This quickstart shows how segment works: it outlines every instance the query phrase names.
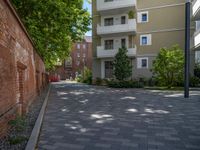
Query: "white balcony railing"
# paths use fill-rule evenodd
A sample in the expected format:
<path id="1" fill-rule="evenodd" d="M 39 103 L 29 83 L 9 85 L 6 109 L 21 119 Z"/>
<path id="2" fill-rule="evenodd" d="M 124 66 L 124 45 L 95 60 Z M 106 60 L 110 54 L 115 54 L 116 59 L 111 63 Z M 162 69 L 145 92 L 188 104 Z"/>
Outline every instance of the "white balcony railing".
<path id="1" fill-rule="evenodd" d="M 195 16 L 200 14 L 200 0 L 194 0 L 193 5 L 192 12 L 194 17 Z M 200 17 L 200 16 L 199 15 L 199 17 Z"/>
<path id="2" fill-rule="evenodd" d="M 97 0 L 97 11 L 111 10 L 114 9 L 123 8 L 132 7 L 136 5 L 136 0 L 115 0 L 107 2 L 106 2 L 103 0 Z"/>
<path id="3" fill-rule="evenodd" d="M 97 58 L 114 58 L 118 51 L 118 49 L 109 50 L 105 50 L 103 46 L 97 46 Z M 136 51 L 137 49 L 135 45 L 133 48 L 128 48 L 127 56 L 131 57 L 136 56 Z"/>
<path id="4" fill-rule="evenodd" d="M 110 26 L 103 26 L 97 25 L 97 34 L 100 35 L 110 34 L 119 33 L 130 32 L 134 32 L 132 33 L 136 32 L 136 19 L 128 19 L 128 23 L 126 24 L 121 24 Z"/>

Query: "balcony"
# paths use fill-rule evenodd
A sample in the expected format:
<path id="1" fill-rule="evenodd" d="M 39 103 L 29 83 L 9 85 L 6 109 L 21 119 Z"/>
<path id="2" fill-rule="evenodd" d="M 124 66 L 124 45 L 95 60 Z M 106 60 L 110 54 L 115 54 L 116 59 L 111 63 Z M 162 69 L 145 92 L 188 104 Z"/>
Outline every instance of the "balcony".
<path id="1" fill-rule="evenodd" d="M 194 47 L 195 49 L 199 49 L 200 47 L 200 30 L 197 30 L 194 35 L 194 40 L 193 44 L 194 42 Z"/>
<path id="2" fill-rule="evenodd" d="M 133 8 L 135 5 L 136 7 L 136 0 L 112 0 L 108 2 L 106 2 L 103 0 L 96 0 L 97 4 L 97 11 L 102 15 L 109 14 L 113 14 L 118 13 L 116 12 L 120 10 L 120 12 L 129 10 Z"/>
<path id="3" fill-rule="evenodd" d="M 105 50 L 103 46 L 98 46 L 97 49 L 97 58 L 114 58 L 118 51 L 118 49 L 109 50 Z M 128 48 L 128 50 L 127 54 L 129 57 L 133 57 L 136 56 L 136 51 L 137 49 L 135 44 L 133 47 L 134 48 Z"/>
<path id="4" fill-rule="evenodd" d="M 121 33 L 127 34 L 125 33 L 131 34 L 129 33 L 135 34 L 136 32 L 136 19 L 128 19 L 128 23 L 126 24 L 121 24 L 110 26 L 103 26 L 97 25 L 97 33 L 98 35 L 102 35 L 103 37 L 103 35 L 112 34 L 123 34 Z"/>
<path id="5" fill-rule="evenodd" d="M 194 0 L 193 4 L 192 5 L 192 13 L 195 20 L 196 20 L 200 19 L 200 0 Z"/>

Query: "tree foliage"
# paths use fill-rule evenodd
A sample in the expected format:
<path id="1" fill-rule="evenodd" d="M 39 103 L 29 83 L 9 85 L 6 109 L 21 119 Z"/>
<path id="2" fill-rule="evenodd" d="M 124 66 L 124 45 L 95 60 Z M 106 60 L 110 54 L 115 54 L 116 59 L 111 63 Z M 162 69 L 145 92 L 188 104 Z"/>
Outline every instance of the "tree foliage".
<path id="1" fill-rule="evenodd" d="M 88 11 L 82 8 L 83 4 L 83 0 L 12 0 L 12 1 L 24 23 L 33 40 L 40 55 L 44 58 L 45 62 L 47 68 L 51 68 L 55 65 L 58 60 L 61 61 L 65 59 L 69 54 L 71 47 L 72 43 L 83 38 L 84 34 L 89 30 L 88 25 L 89 27 L 91 21 L 90 15 Z"/>
<path id="2" fill-rule="evenodd" d="M 179 48 L 181 47 L 176 45 L 168 49 L 169 48 L 161 48 L 161 49 L 158 55 L 153 63 L 153 67 L 152 69 L 153 73 L 160 84 L 160 85 L 164 86 L 168 86 L 169 88 L 173 86 L 177 86 L 177 84 L 182 83 L 183 79 L 184 58 L 183 50 Z"/>
<path id="3" fill-rule="evenodd" d="M 128 57 L 126 53 L 127 53 L 127 50 L 124 46 L 123 48 L 119 48 L 119 50 L 115 57 L 114 64 L 113 62 L 114 68 L 114 74 L 116 78 L 117 79 L 121 81 L 130 77 L 132 73 L 132 66 L 130 62 L 130 59 Z"/>

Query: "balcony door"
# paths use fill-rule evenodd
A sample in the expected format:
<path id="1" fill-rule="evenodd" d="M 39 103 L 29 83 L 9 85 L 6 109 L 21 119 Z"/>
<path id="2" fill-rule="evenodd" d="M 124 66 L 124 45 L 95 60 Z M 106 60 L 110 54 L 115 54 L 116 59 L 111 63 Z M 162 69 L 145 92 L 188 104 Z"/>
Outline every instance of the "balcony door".
<path id="1" fill-rule="evenodd" d="M 113 43 L 114 45 L 114 41 L 112 40 L 105 40 L 105 44 L 104 42 L 105 46 L 105 50 L 112 50 L 114 48 Z"/>
<path id="2" fill-rule="evenodd" d="M 105 78 L 112 78 L 113 76 L 113 62 L 111 61 L 105 61 Z"/>
<path id="3" fill-rule="evenodd" d="M 121 19 L 121 24 L 126 24 L 126 16 L 122 16 Z"/>
<path id="4" fill-rule="evenodd" d="M 126 39 L 124 38 L 125 39 L 121 39 L 121 45 L 122 49 L 124 47 L 126 47 Z"/>
<path id="5" fill-rule="evenodd" d="M 114 19 L 112 18 L 105 18 L 104 21 L 104 26 L 112 26 L 114 23 Z"/>

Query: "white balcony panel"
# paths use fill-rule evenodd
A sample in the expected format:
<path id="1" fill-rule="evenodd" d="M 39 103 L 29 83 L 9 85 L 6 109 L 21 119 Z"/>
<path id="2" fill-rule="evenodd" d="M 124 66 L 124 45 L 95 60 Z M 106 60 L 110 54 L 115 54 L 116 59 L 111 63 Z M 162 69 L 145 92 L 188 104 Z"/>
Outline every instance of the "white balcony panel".
<path id="1" fill-rule="evenodd" d="M 97 34 L 100 35 L 112 34 L 119 33 L 133 33 L 133 35 L 136 31 L 136 19 L 129 19 L 127 24 L 121 24 L 110 26 L 103 26 L 97 25 Z"/>
<path id="2" fill-rule="evenodd" d="M 112 10 L 119 9 L 123 10 L 121 9 L 127 10 L 125 9 L 130 8 L 136 6 L 136 0 L 115 0 L 108 2 L 103 1 L 105 0 L 97 0 L 97 11 L 99 11 L 101 13 L 105 14 L 112 13 L 111 9 Z"/>
<path id="3" fill-rule="evenodd" d="M 200 19 L 200 0 L 195 0 L 193 4 L 192 12 L 195 19 Z"/>
<path id="4" fill-rule="evenodd" d="M 197 31 L 194 35 L 194 46 L 195 48 L 199 48 L 200 46 L 200 31 Z"/>
<path id="5" fill-rule="evenodd" d="M 118 49 L 110 50 L 105 50 L 103 46 L 98 46 L 97 49 L 97 57 L 100 58 L 114 58 L 118 51 Z M 129 57 L 133 57 L 136 56 L 136 50 L 137 50 L 136 46 L 133 48 L 128 48 L 128 50 L 127 54 Z"/>

